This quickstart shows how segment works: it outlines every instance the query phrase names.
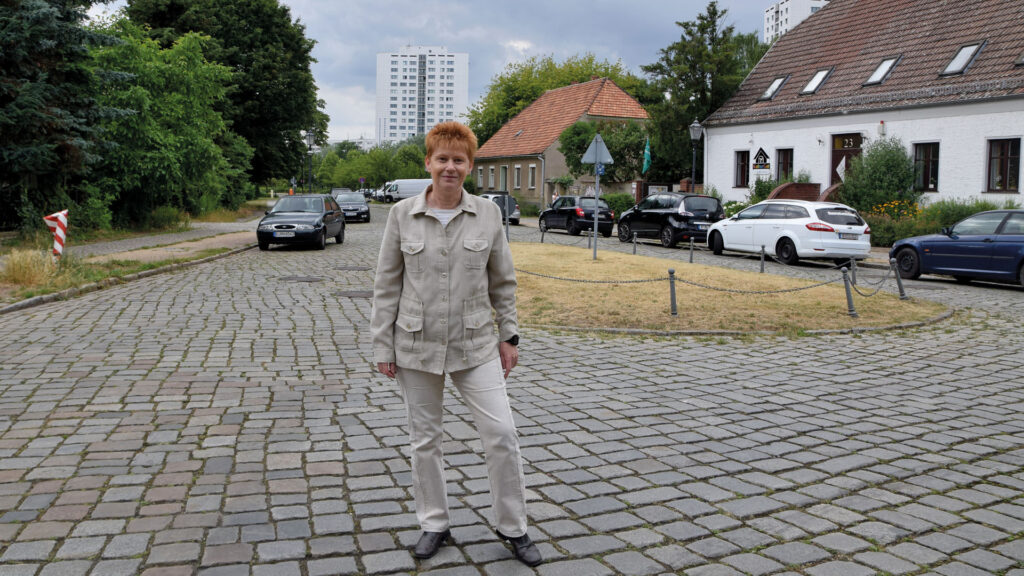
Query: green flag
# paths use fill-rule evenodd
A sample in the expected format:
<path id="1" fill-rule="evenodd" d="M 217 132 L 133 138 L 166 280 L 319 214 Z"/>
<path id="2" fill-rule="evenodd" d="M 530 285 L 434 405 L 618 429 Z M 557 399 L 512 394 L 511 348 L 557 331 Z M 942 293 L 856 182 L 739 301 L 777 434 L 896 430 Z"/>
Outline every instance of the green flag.
<path id="1" fill-rule="evenodd" d="M 651 162 L 651 154 L 649 138 L 648 136 L 645 143 L 644 156 L 644 160 L 642 169 L 642 173 L 646 173 L 646 171 L 650 168 Z"/>

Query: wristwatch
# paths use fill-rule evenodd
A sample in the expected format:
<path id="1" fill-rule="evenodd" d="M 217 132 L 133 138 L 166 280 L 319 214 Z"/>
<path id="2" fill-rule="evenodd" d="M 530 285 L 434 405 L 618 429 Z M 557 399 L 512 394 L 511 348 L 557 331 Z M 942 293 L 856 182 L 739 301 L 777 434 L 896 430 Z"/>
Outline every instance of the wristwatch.
<path id="1" fill-rule="evenodd" d="M 519 334 L 515 335 L 505 341 L 506 342 L 514 346 L 518 346 L 519 342 Z"/>

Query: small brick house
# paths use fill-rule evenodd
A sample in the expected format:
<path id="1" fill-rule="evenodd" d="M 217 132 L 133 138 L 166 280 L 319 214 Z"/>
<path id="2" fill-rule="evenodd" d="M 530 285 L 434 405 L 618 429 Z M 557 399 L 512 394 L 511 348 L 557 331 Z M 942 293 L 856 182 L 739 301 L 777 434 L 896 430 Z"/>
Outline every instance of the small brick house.
<path id="1" fill-rule="evenodd" d="M 563 193 L 552 180 L 569 174 L 564 157 L 560 151 L 558 138 L 564 130 L 578 121 L 599 120 L 630 120 L 647 121 L 648 115 L 638 102 L 608 78 L 599 78 L 591 81 L 549 90 L 501 127 L 478 151 L 475 159 L 474 174 L 478 192 L 510 192 L 522 202 L 543 206 L 549 203 L 554 192 Z M 582 177 L 578 186 L 583 189 L 594 182 L 593 178 Z M 602 193 L 619 191 L 607 188 L 602 182 Z"/>

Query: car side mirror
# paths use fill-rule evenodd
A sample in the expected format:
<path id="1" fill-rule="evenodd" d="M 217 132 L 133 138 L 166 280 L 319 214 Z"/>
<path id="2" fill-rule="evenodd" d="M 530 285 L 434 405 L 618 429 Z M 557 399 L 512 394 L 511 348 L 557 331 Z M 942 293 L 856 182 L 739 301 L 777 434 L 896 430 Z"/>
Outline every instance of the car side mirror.
<path id="1" fill-rule="evenodd" d="M 943 227 L 941 230 L 941 234 L 948 236 L 952 236 L 952 228 L 950 227 Z"/>
<path id="2" fill-rule="evenodd" d="M 269 210 L 265 210 L 267 211 L 264 211 L 264 215 L 269 215 L 270 211 Z"/>

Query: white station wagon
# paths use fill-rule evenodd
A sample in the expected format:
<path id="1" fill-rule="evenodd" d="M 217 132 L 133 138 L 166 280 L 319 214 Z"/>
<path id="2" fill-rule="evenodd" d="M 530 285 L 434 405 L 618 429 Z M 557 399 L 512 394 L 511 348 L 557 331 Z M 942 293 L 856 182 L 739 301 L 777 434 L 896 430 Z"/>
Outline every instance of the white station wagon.
<path id="1" fill-rule="evenodd" d="M 837 264 L 847 262 L 850 258 L 865 259 L 870 253 L 870 228 L 853 208 L 839 203 L 792 200 L 767 200 L 746 208 L 732 217 L 715 222 L 708 231 L 708 246 L 716 255 L 725 250 L 754 253 L 759 253 L 763 246 L 766 253 L 789 265 L 795 264 L 800 258 L 813 259 L 833 259 Z"/>

